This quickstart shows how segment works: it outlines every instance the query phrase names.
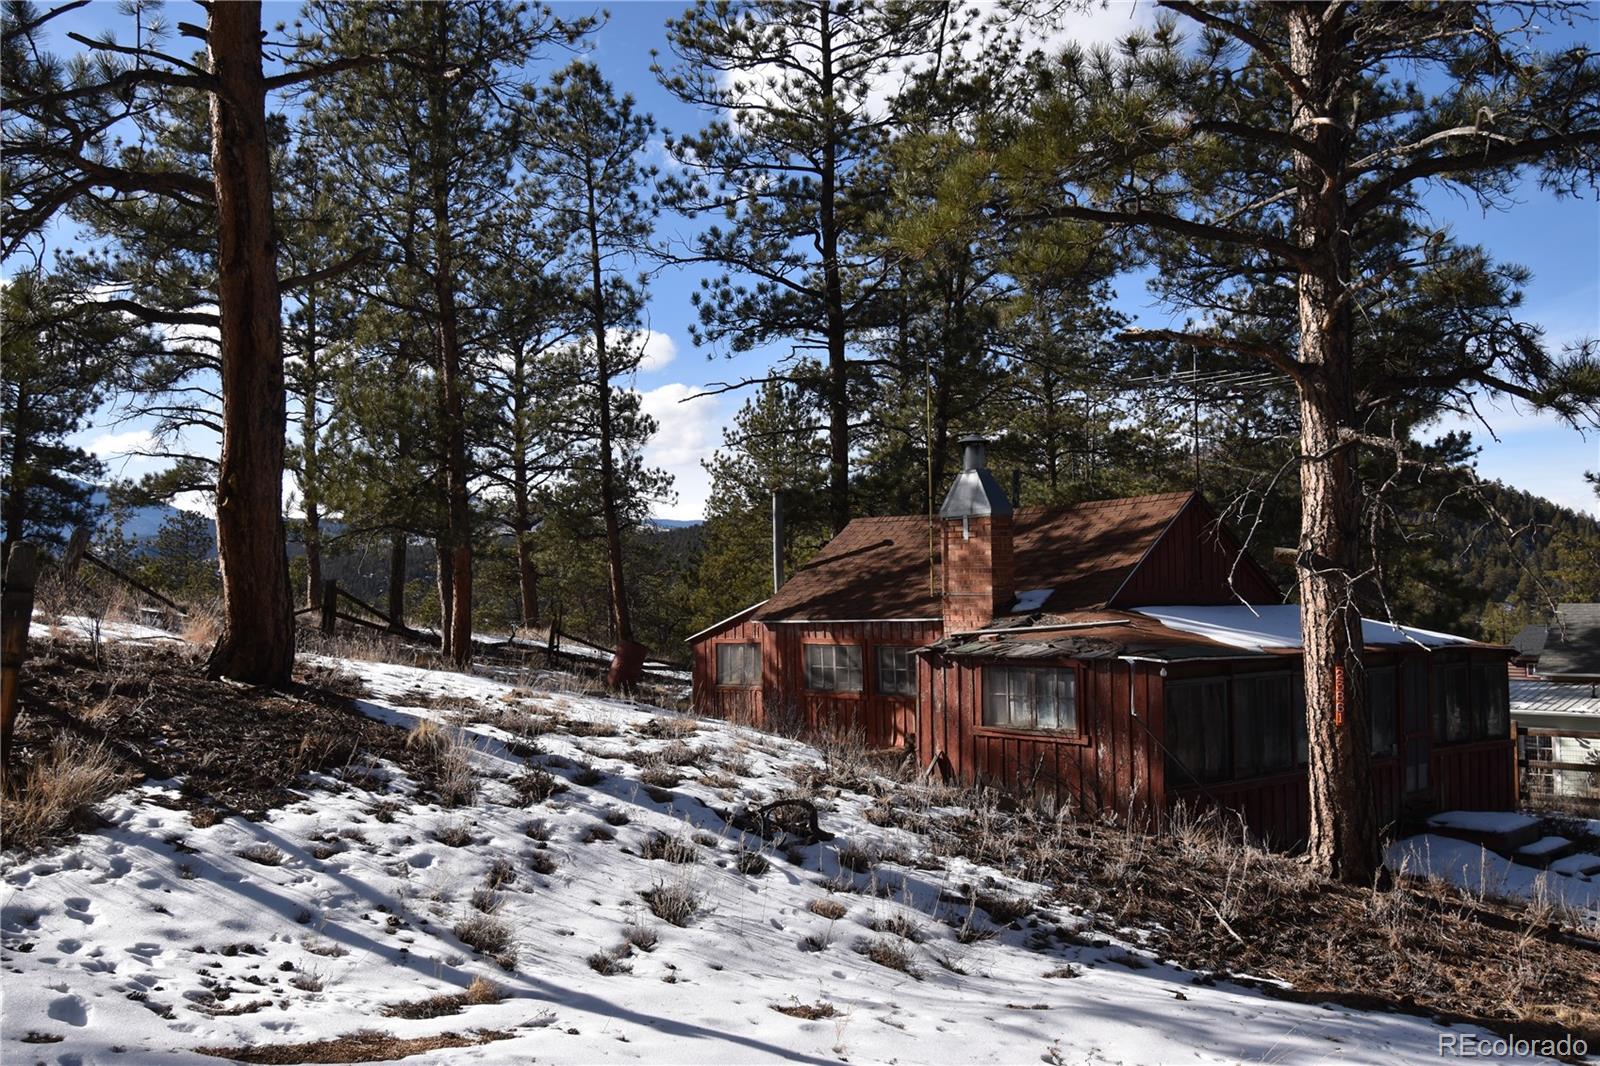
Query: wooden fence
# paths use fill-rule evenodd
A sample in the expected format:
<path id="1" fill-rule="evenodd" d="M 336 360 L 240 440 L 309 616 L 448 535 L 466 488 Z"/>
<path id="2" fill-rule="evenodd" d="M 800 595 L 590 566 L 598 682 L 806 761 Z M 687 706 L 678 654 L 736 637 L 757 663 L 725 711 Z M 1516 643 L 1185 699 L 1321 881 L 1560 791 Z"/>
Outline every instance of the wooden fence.
<path id="1" fill-rule="evenodd" d="M 1568 728 L 1533 728 L 1516 724 L 1513 729 L 1516 740 L 1518 793 L 1524 805 L 1590 815 L 1600 815 L 1600 730 L 1583 730 Z"/>

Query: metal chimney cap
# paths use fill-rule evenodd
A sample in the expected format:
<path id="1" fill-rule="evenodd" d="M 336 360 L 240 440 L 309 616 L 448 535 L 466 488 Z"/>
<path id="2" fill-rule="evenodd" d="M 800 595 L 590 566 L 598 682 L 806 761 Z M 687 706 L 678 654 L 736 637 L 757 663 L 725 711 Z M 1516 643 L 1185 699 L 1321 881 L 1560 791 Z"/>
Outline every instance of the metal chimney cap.
<path id="1" fill-rule="evenodd" d="M 940 517 L 945 519 L 1012 515 L 1012 505 L 986 465 L 986 451 L 989 439 L 983 434 L 969 434 L 957 439 L 964 446 L 963 469 L 956 477 L 940 509 Z"/>

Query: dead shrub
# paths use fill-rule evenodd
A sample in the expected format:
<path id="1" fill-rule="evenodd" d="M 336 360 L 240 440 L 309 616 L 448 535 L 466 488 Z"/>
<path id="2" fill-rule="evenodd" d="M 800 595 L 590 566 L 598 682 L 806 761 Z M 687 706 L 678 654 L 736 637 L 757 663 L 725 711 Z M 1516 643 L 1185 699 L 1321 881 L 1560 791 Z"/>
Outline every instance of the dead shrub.
<path id="1" fill-rule="evenodd" d="M 741 850 L 736 859 L 736 867 L 740 873 L 750 876 L 761 876 L 768 872 L 771 865 L 766 856 L 757 851 Z"/>
<path id="2" fill-rule="evenodd" d="M 919 925 L 903 914 L 875 917 L 868 926 L 874 931 L 891 934 L 914 943 L 919 943 L 925 939 L 925 934 Z"/>
<path id="3" fill-rule="evenodd" d="M 293 975 L 288 982 L 292 987 L 307 992 L 321 992 L 324 987 L 324 981 L 320 974 L 315 972 L 300 972 Z"/>
<path id="4" fill-rule="evenodd" d="M 701 761 L 703 753 L 698 749 L 680 740 L 674 740 L 662 747 L 656 756 L 662 762 L 675 766 L 684 766 L 693 765 Z"/>
<path id="5" fill-rule="evenodd" d="M 608 842 L 615 839 L 615 833 L 610 829 L 602 825 L 591 825 L 584 832 L 580 838 L 581 842 L 586 844 L 600 842 Z"/>
<path id="6" fill-rule="evenodd" d="M 559 863 L 555 856 L 547 850 L 540 850 L 534 852 L 529 858 L 529 865 L 536 872 L 547 876 L 552 874 L 558 869 Z"/>
<path id="7" fill-rule="evenodd" d="M 834 1017 L 838 1013 L 834 1005 L 826 1001 L 820 1001 L 815 1004 L 803 1004 L 796 997 L 791 997 L 791 1001 L 788 1005 L 780 1004 L 772 1004 L 770 1009 L 789 1016 L 806 1020 L 820 1020 Z"/>
<path id="8" fill-rule="evenodd" d="M 863 941 L 857 945 L 857 951 L 874 962 L 885 967 L 903 972 L 913 977 L 919 977 L 913 966 L 913 956 L 903 940 L 880 937 Z"/>
<path id="9" fill-rule="evenodd" d="M 580 764 L 570 779 L 574 784 L 584 787 L 591 787 L 598 784 L 604 780 L 606 775 L 598 769 L 589 764 Z"/>
<path id="10" fill-rule="evenodd" d="M 525 835 L 537 841 L 544 842 L 549 841 L 554 830 L 544 818 L 531 820 L 524 828 Z"/>
<path id="11" fill-rule="evenodd" d="M 840 868 L 850 870 L 857 873 L 868 873 L 879 859 L 877 853 L 870 849 L 853 843 L 848 843 L 844 846 L 836 849 L 836 856 Z"/>
<path id="12" fill-rule="evenodd" d="M 501 858 L 494 861 L 485 876 L 485 886 L 494 891 L 515 882 L 516 876 L 515 867 L 509 859 Z"/>
<path id="13" fill-rule="evenodd" d="M 457 822 L 438 828 L 433 835 L 437 841 L 451 847 L 462 847 L 472 843 L 474 837 L 466 822 Z"/>
<path id="14" fill-rule="evenodd" d="M 659 884 L 641 893 L 652 913 L 657 917 L 671 925 L 682 927 L 687 926 L 700 910 L 700 896 L 686 884 Z"/>
<path id="15" fill-rule="evenodd" d="M 621 826 L 629 824 L 631 820 L 631 816 L 624 810 L 614 808 L 605 812 L 604 819 L 607 824 L 613 826 Z"/>
<path id="16" fill-rule="evenodd" d="M 205 646 L 213 645 L 221 634 L 222 626 L 222 615 L 220 602 L 212 601 L 204 604 L 190 605 L 182 621 L 181 636 L 187 643 Z"/>
<path id="17" fill-rule="evenodd" d="M 632 949 L 625 943 L 619 947 L 590 954 L 586 959 L 589 967 L 604 976 L 627 974 L 632 972 L 632 964 L 625 961 Z"/>
<path id="18" fill-rule="evenodd" d="M 680 739 L 698 732 L 698 724 L 692 719 L 657 715 L 632 726 L 633 730 L 641 735 L 657 739 Z"/>
<path id="19" fill-rule="evenodd" d="M 699 861 L 699 853 L 692 843 L 664 833 L 656 833 L 646 840 L 640 848 L 640 856 L 649 860 L 659 860 L 679 864 L 691 864 Z"/>
<path id="20" fill-rule="evenodd" d="M 647 953 L 653 951 L 659 942 L 659 936 L 653 929 L 637 924 L 631 924 L 624 929 L 623 936 L 624 942 L 639 950 Z"/>
<path id="21" fill-rule="evenodd" d="M 511 779 L 510 784 L 524 807 L 543 802 L 551 797 L 567 790 L 567 785 L 542 767 L 533 767 Z"/>
<path id="22" fill-rule="evenodd" d="M 62 740 L 26 767 L 21 776 L 21 785 L 14 795 L 5 796 L 0 831 L 6 848 L 33 848 L 53 837 L 92 826 L 96 821 L 92 808 L 130 783 L 131 777 L 103 746 L 89 746 L 77 740 Z"/>
<path id="23" fill-rule="evenodd" d="M 284 862 L 287 856 L 282 850 L 273 845 L 266 843 L 256 843 L 239 850 L 237 854 L 242 858 L 255 863 L 268 866 L 279 866 Z"/>
<path id="24" fill-rule="evenodd" d="M 1005 925 L 1018 921 L 1029 914 L 1033 908 L 1032 903 L 1025 897 L 1001 893 L 988 893 L 980 891 L 973 896 L 978 906 L 983 909 L 996 924 Z"/>
<path id="25" fill-rule="evenodd" d="M 475 912 L 464 917 L 453 926 L 454 935 L 464 944 L 493 959 L 504 969 L 511 970 L 516 966 L 517 950 L 514 944 L 512 928 L 508 923 L 492 915 Z"/>
<path id="26" fill-rule="evenodd" d="M 374 1030 L 361 1030 L 334 1038 L 288 1044 L 261 1043 L 237 1047 L 209 1046 L 194 1049 L 201 1054 L 250 1064 L 307 1063 L 314 1062 L 343 1063 L 392 1061 L 443 1049 L 478 1046 L 495 1041 L 510 1039 L 514 1034 L 505 1031 L 479 1030 L 465 1036 L 452 1032 L 432 1036 L 405 1038 Z"/>
<path id="27" fill-rule="evenodd" d="M 504 999 L 504 990 L 497 984 L 478 975 L 464 992 L 442 994 L 418 1000 L 397 1002 L 385 1005 L 379 1011 L 384 1016 L 416 1020 L 434 1018 L 459 1014 L 466 1006 L 498 1003 Z"/>
<path id="28" fill-rule="evenodd" d="M 819 899 L 809 902 L 808 908 L 811 912 L 831 921 L 835 921 L 845 916 L 848 910 L 843 904 L 831 899 Z"/>
<path id="29" fill-rule="evenodd" d="M 682 780 L 682 774 L 677 770 L 665 764 L 653 764 L 643 768 L 638 775 L 639 779 L 647 785 L 659 789 L 667 789 L 677 786 Z"/>
<path id="30" fill-rule="evenodd" d="M 496 914 L 502 906 L 504 901 L 499 892 L 487 887 L 480 887 L 474 890 L 469 902 L 471 907 L 485 914 Z"/>

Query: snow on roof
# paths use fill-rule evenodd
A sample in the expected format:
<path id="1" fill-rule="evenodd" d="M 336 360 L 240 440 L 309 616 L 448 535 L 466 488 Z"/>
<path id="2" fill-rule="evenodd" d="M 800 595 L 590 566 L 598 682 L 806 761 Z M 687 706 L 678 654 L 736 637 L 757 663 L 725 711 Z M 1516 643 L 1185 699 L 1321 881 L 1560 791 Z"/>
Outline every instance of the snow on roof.
<path id="1" fill-rule="evenodd" d="M 1030 613 L 1041 609 L 1053 591 L 1053 588 L 1038 588 L 1018 591 L 1015 604 L 1010 608 L 1010 613 Z"/>
<path id="2" fill-rule="evenodd" d="M 1198 635 L 1225 645 L 1257 651 L 1269 649 L 1297 649 L 1302 646 L 1299 604 L 1254 606 L 1240 605 L 1210 606 L 1149 606 L 1136 608 L 1135 612 L 1155 619 L 1168 628 Z M 1407 644 L 1435 647 L 1476 643 L 1468 638 L 1403 626 L 1398 626 L 1363 617 L 1363 638 L 1366 645 Z"/>

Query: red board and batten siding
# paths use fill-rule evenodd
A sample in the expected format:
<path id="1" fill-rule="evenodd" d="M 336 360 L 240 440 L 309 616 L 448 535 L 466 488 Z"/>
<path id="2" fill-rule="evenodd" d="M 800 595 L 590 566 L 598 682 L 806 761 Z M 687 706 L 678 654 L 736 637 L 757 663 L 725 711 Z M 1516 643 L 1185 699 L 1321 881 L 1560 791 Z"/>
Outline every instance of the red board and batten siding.
<path id="1" fill-rule="evenodd" d="M 1265 573 L 1248 558 L 1240 559 L 1240 544 L 1225 528 L 1217 526 L 1215 517 L 1197 495 L 1187 502 L 1107 604 L 1116 608 L 1178 604 L 1236 604 L 1242 598 L 1247 603 L 1266 604 L 1281 602 L 1282 596 Z"/>
<path id="2" fill-rule="evenodd" d="M 983 661 L 949 658 L 930 652 L 919 666 L 920 707 L 917 731 L 919 764 L 937 760 L 961 782 L 991 784 L 1013 794 L 1088 811 L 1112 810 L 1140 822 L 1160 806 L 1162 764 L 1149 716 L 1155 687 L 1148 664 L 1135 664 L 1130 694 L 1129 664 L 1108 659 L 1083 662 L 1030 660 L 1016 665 L 1076 668 L 1078 733 L 1033 732 L 984 727 L 981 714 Z"/>
<path id="3" fill-rule="evenodd" d="M 823 734 L 834 730 L 859 731 L 869 747 L 884 748 L 910 746 L 915 725 L 915 695 L 889 696 L 876 693 L 876 647 L 881 646 L 923 647 L 941 638 L 941 622 L 800 622 L 769 624 L 737 616 L 721 628 L 700 636 L 693 645 L 693 703 L 700 713 L 769 728 L 794 725 Z M 860 693 L 816 692 L 805 688 L 804 648 L 809 643 L 855 645 L 862 649 L 863 689 Z M 727 643 L 757 644 L 762 668 L 759 688 L 716 685 L 716 646 Z"/>

